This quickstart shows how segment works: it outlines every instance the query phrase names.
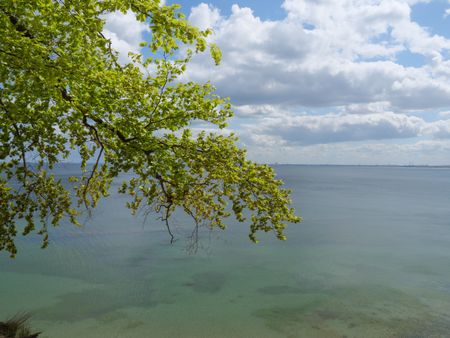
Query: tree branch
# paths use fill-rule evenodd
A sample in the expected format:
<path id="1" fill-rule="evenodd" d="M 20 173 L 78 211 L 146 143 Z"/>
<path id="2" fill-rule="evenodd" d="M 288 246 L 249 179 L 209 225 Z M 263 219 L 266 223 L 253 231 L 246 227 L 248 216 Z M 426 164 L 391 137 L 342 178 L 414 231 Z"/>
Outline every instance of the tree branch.
<path id="1" fill-rule="evenodd" d="M 98 165 L 104 150 L 103 146 L 101 146 L 100 151 L 98 155 L 95 163 L 90 175 L 87 180 L 83 190 L 83 201 L 86 208 L 89 212 L 90 214 L 90 209 L 88 204 L 87 201 L 87 191 L 89 187 L 91 181 L 97 171 Z"/>

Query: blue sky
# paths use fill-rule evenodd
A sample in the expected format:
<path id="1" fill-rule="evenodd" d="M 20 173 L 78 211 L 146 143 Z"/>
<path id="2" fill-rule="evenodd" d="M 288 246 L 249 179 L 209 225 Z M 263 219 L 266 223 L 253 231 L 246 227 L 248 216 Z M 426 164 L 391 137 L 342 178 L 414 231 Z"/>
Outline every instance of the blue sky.
<path id="1" fill-rule="evenodd" d="M 202 3 L 210 4 L 219 9 L 224 16 L 229 16 L 231 13 L 231 9 L 233 4 L 237 4 L 241 7 L 247 7 L 252 9 L 255 15 L 259 17 L 264 20 L 278 20 L 282 19 L 286 16 L 286 12 L 282 7 L 283 1 L 277 0 L 248 0 L 240 1 L 232 0 L 210 1 L 211 2 L 203 1 L 193 1 L 185 0 L 183 1 L 171 0 L 166 3 L 169 4 L 180 4 L 186 14 L 190 14 L 189 13 L 192 7 L 195 7 Z"/>
<path id="2" fill-rule="evenodd" d="M 207 55 L 196 55 L 182 80 L 210 81 L 215 85 L 219 94 L 230 97 L 236 112 L 227 132 L 237 132 L 252 159 L 260 162 L 350 164 L 418 164 L 435 165 L 450 164 L 450 0 L 421 1 L 417 0 L 282 0 L 278 1 L 236 0 L 206 1 L 168 0 L 167 3 L 180 3 L 192 23 L 202 28 L 212 27 L 215 33 L 211 38 L 211 42 L 217 43 L 223 52 L 223 63 L 217 68 Z M 112 37 L 113 43 L 126 61 L 126 50 L 138 51 L 138 43 L 145 35 L 145 27 L 129 18 L 113 14 L 108 18 L 105 30 Z M 205 124 L 196 128 L 211 128 Z"/>

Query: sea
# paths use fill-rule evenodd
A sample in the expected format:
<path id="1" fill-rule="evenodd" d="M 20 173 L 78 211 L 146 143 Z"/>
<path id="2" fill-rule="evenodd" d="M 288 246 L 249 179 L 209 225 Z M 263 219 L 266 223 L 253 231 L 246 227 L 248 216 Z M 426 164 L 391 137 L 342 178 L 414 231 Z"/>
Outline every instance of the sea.
<path id="1" fill-rule="evenodd" d="M 177 240 L 172 245 L 164 225 L 155 214 L 142 212 L 133 217 L 125 207 L 127 197 L 116 193 L 121 181 L 130 177 L 122 176 L 113 184 L 110 196 L 102 201 L 92 215 L 83 215 L 80 229 L 67 223 L 51 230 L 49 248 L 40 250 L 40 237 L 33 235 L 18 238 L 18 256 L 12 260 L 5 251 L 0 253 L 0 322 L 20 313 L 30 313 L 29 325 L 43 338 L 114 337 L 206 337 L 446 337 L 450 337 L 450 167 L 326 166 L 275 165 L 276 174 L 292 192 L 293 205 L 303 221 L 286 228 L 287 241 L 278 241 L 272 233 L 259 235 L 259 245 L 248 240 L 248 224 L 231 221 L 225 230 L 201 229 L 197 249 L 191 239 L 193 224 L 184 214 L 177 213 L 171 223 Z M 77 172 L 75 165 L 65 164 L 55 173 L 64 179 Z"/>

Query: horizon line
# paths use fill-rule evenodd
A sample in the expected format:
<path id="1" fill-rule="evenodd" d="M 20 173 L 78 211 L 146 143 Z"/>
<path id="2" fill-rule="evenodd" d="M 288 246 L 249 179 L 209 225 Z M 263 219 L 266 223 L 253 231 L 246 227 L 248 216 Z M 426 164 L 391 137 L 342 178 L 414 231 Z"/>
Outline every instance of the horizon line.
<path id="1" fill-rule="evenodd" d="M 368 167 L 431 167 L 446 168 L 450 168 L 450 164 L 347 164 L 325 163 L 310 163 L 312 164 L 304 163 L 287 163 L 274 162 L 270 163 L 258 163 L 273 166 L 345 166 Z M 55 164 L 58 165 L 70 164 L 74 165 L 77 164 L 81 164 L 81 162 L 60 162 Z M 88 165 L 92 165 L 96 162 L 87 162 Z M 34 162 L 29 162 L 32 163 Z"/>

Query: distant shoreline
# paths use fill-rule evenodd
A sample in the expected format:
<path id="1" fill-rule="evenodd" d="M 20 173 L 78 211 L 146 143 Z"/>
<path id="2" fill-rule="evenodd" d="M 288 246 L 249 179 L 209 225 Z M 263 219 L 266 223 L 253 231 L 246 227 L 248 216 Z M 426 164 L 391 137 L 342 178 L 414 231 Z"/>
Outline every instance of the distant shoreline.
<path id="1" fill-rule="evenodd" d="M 382 164 L 378 165 L 374 164 L 293 164 L 275 163 L 271 163 L 268 165 L 273 166 L 299 166 L 316 167 L 321 166 L 321 167 L 325 166 L 334 167 L 387 167 L 392 168 L 390 167 L 407 168 L 437 168 L 450 169 L 450 165 L 404 165 L 386 164 Z"/>
<path id="2" fill-rule="evenodd" d="M 393 167 L 404 168 L 433 168 L 450 169 L 450 164 L 446 165 L 407 165 L 385 164 L 304 164 L 282 163 L 266 163 L 267 165 L 272 166 L 293 166 L 316 167 L 384 167 L 389 168 Z M 80 162 L 61 162 L 55 165 L 57 166 L 71 165 L 80 165 Z M 93 165 L 94 163 L 87 162 L 87 165 Z M 30 163 L 32 165 L 36 163 Z M 263 164 L 265 163 L 260 163 Z"/>

